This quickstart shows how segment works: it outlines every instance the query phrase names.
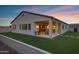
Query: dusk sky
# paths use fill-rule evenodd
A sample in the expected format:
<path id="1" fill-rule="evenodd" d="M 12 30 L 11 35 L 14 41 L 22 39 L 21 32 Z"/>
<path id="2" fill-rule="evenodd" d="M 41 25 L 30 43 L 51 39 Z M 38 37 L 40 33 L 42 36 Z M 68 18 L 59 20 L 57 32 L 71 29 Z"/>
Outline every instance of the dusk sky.
<path id="1" fill-rule="evenodd" d="M 68 6 L 64 5 L 42 5 L 44 6 L 40 5 L 41 6 L 35 5 L 37 6 L 33 5 L 16 5 L 18 6 L 14 5 L 12 6 L 10 5 L 0 5 L 0 26 L 6 26 L 10 25 L 10 22 L 22 11 L 26 11 L 36 13 L 47 15 L 52 16 L 58 18 L 58 19 L 70 24 L 73 23 L 79 23 L 79 6 L 77 5 L 74 6 L 74 5 L 69 6 L 67 5 Z"/>

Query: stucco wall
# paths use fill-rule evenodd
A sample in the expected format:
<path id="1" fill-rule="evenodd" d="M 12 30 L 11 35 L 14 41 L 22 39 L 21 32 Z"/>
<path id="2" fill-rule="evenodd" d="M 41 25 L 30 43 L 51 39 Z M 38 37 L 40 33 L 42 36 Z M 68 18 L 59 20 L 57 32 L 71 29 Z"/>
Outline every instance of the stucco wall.
<path id="1" fill-rule="evenodd" d="M 50 19 L 50 18 L 40 16 L 31 14 L 25 13 L 24 12 L 24 16 L 20 15 L 12 24 L 16 24 L 16 29 L 13 29 L 12 32 L 20 33 L 32 35 L 34 36 L 35 35 L 34 32 L 34 22 L 43 21 L 45 21 L 46 19 L 46 21 Z M 19 30 L 19 24 L 31 24 L 31 30 Z"/>
<path id="2" fill-rule="evenodd" d="M 61 34 L 67 32 L 69 29 L 69 25 L 65 24 L 66 23 L 61 23 Z M 62 27 L 64 24 L 64 30 Z M 65 27 L 66 27 L 66 28 L 65 29 Z"/>
<path id="3" fill-rule="evenodd" d="M 16 24 L 16 29 L 11 31 L 13 32 L 25 34 L 32 35 L 34 36 L 35 35 L 34 30 L 34 23 L 40 21 L 46 21 L 51 19 L 47 17 L 44 17 L 36 15 L 26 13 L 25 12 L 23 17 L 22 15 L 24 14 L 22 14 L 11 24 Z M 31 30 L 19 30 L 19 24 L 31 24 Z M 61 22 L 61 32 L 59 34 L 63 33 L 69 30 L 68 29 L 68 28 L 63 30 L 62 28 L 62 24 L 66 25 L 68 25 L 58 20 L 55 21 L 57 22 Z M 52 20 L 53 20 L 53 19 L 52 18 Z M 56 28 L 56 30 L 57 30 L 57 29 Z"/>
<path id="4" fill-rule="evenodd" d="M 79 31 L 79 24 L 70 24 L 69 27 L 69 31 L 74 32 L 74 28 L 77 28 L 78 33 Z"/>

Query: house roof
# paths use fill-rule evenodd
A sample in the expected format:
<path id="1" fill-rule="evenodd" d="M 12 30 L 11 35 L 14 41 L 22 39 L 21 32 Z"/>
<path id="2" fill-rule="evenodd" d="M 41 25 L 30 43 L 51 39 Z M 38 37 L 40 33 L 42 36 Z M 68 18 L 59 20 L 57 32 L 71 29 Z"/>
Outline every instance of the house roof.
<path id="1" fill-rule="evenodd" d="M 31 12 L 23 11 L 10 23 L 12 23 L 23 13 L 33 14 L 36 15 L 45 17 L 49 18 L 53 18 L 66 24 L 68 24 L 64 22 L 60 20 L 59 20 L 56 18 L 52 16 L 44 15 Z"/>

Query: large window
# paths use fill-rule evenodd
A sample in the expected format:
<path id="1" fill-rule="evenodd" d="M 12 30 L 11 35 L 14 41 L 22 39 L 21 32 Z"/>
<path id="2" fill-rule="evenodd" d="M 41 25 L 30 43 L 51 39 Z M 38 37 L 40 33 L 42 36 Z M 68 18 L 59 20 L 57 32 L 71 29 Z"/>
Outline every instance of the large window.
<path id="1" fill-rule="evenodd" d="M 21 27 L 22 25 L 21 29 L 23 30 L 27 30 L 27 24 L 22 24 Z"/>
<path id="2" fill-rule="evenodd" d="M 56 22 L 55 19 L 52 23 L 52 30 L 54 34 L 56 31 Z"/>
<path id="3" fill-rule="evenodd" d="M 28 24 L 28 30 L 31 30 L 31 24 Z"/>
<path id="4" fill-rule="evenodd" d="M 26 29 L 31 30 L 31 24 L 19 24 L 19 29 L 22 30 L 28 30 Z"/>
<path id="5" fill-rule="evenodd" d="M 64 25 L 62 25 L 62 29 L 64 29 Z"/>
<path id="6" fill-rule="evenodd" d="M 21 31 L 22 27 L 21 24 L 19 24 L 19 28 Z"/>

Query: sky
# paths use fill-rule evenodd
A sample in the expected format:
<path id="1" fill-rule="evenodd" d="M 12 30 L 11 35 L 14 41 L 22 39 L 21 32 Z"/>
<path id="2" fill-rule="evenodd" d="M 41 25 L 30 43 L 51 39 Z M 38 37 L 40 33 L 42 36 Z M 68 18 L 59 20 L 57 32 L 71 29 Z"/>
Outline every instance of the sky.
<path id="1" fill-rule="evenodd" d="M 13 19 L 22 11 L 26 11 L 35 13 L 42 14 L 55 17 L 55 18 L 59 18 L 58 19 L 63 21 L 69 24 L 78 23 L 79 23 L 79 5 L 0 5 L 0 26 L 8 26 L 12 24 L 10 24 Z"/>

